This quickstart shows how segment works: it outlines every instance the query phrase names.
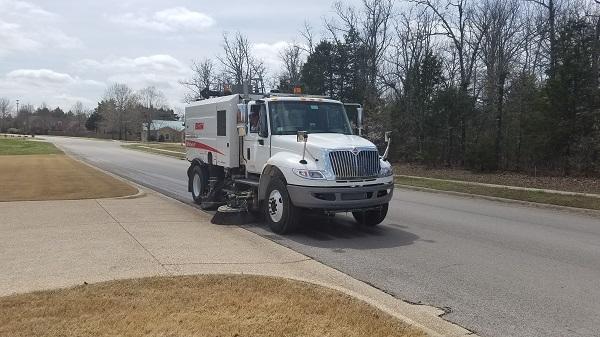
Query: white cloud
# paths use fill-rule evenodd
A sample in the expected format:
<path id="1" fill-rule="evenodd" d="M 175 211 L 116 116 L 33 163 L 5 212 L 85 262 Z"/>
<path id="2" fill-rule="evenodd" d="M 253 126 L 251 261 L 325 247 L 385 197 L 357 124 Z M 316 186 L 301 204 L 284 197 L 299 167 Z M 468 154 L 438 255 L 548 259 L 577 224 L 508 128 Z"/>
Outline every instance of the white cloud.
<path id="1" fill-rule="evenodd" d="M 175 7 L 156 12 L 150 16 L 144 14 L 134 13 L 128 13 L 114 17 L 111 20 L 118 23 L 133 27 L 146 29 L 165 33 L 169 32 L 184 31 L 203 31 L 215 24 L 215 20 L 211 17 L 204 13 L 190 10 L 184 7 Z"/>
<path id="2" fill-rule="evenodd" d="M 47 11 L 36 5 L 24 1 L 4 0 L 0 0 L 0 13 L 2 13 L 2 19 L 0 19 L 0 56 L 22 51 L 32 51 L 39 50 L 45 47 L 58 48 L 76 48 L 81 46 L 81 41 L 66 34 L 57 27 L 60 18 L 55 14 Z"/>
<path id="3" fill-rule="evenodd" d="M 38 18 L 54 18 L 56 15 L 34 4 L 27 2 L 23 1 L 7 0 L 0 0 L 0 12 L 4 13 L 10 16 L 17 16 L 23 18 L 34 16 Z"/>
<path id="4" fill-rule="evenodd" d="M 268 69 L 273 73 L 277 73 L 282 67 L 282 62 L 280 56 L 281 51 L 288 47 L 292 45 L 292 43 L 285 41 L 279 41 L 271 44 L 267 43 L 260 43 L 252 44 L 252 50 L 253 54 L 258 60 L 262 60 L 265 64 Z"/>
<path id="5" fill-rule="evenodd" d="M 181 103 L 184 93 L 179 81 L 190 76 L 190 72 L 189 67 L 170 55 L 164 54 L 144 56 L 134 58 L 129 58 L 125 57 L 117 58 L 111 58 L 103 60 L 85 59 L 78 62 L 75 65 L 79 72 L 102 77 L 106 83 L 124 83 L 136 90 L 149 86 L 154 86 L 164 91 L 164 92 L 173 107 Z"/>
<path id="6" fill-rule="evenodd" d="M 9 52 L 20 51 L 28 51 L 37 49 L 42 47 L 43 44 L 29 36 L 23 31 L 20 25 L 0 20 L 0 42 L 0 56 Z"/>
<path id="7" fill-rule="evenodd" d="M 171 72 L 180 73 L 186 70 L 186 67 L 178 60 L 170 55 L 162 54 L 145 56 L 134 58 L 125 58 L 127 57 L 107 59 L 100 61 L 92 59 L 85 59 L 80 61 L 75 65 L 82 70 L 95 70 L 117 72 Z"/>
<path id="8" fill-rule="evenodd" d="M 42 87 L 73 84 L 77 81 L 68 74 L 56 72 L 48 69 L 18 69 L 10 72 L 6 75 L 6 79 L 13 82 L 24 83 L 36 86 Z"/>
<path id="9" fill-rule="evenodd" d="M 5 96 L 14 99 L 19 99 L 24 103 L 32 102 L 35 103 L 45 102 L 52 106 L 59 106 L 67 108 L 77 101 L 81 101 L 86 104 L 92 104 L 91 100 L 82 96 L 73 94 L 74 91 L 81 91 L 95 95 L 100 95 L 105 88 L 105 84 L 101 82 L 92 80 L 87 80 L 65 73 L 59 72 L 49 69 L 15 69 L 0 77 L 0 92 Z"/>

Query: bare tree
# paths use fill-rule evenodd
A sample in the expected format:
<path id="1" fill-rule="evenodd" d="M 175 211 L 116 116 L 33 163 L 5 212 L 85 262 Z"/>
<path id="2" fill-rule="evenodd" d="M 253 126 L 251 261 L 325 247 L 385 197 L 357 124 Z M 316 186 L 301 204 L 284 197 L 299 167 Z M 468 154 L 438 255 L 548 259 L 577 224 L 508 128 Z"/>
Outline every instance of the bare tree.
<path id="1" fill-rule="evenodd" d="M 595 0 L 596 8 L 594 16 L 596 21 L 595 22 L 595 37 L 594 35 L 595 40 L 593 53 L 592 60 L 593 64 L 592 69 L 596 75 L 594 78 L 594 84 L 597 88 L 600 84 L 600 0 Z"/>
<path id="2" fill-rule="evenodd" d="M 77 122 L 77 132 L 84 129 L 87 119 L 91 113 L 91 111 L 85 107 L 83 103 L 81 101 L 77 101 L 71 108 L 70 110 L 74 115 Z"/>
<path id="3" fill-rule="evenodd" d="M 378 82 L 380 78 L 380 70 L 387 50 L 391 41 L 390 28 L 391 24 L 390 20 L 393 14 L 393 1 L 389 0 L 363 0 L 360 10 L 337 1 L 334 6 L 337 18 L 337 22 L 327 22 L 326 26 L 335 41 L 339 43 L 338 33 L 347 34 L 354 32 L 358 33 L 359 40 L 364 47 L 366 52 L 365 65 L 366 89 L 365 98 L 367 106 L 372 108 L 376 106 L 376 101 L 379 96 L 378 86 Z"/>
<path id="4" fill-rule="evenodd" d="M 460 139 L 461 157 L 463 161 L 466 152 L 467 124 L 467 117 L 471 109 L 472 104 L 465 101 L 469 94 L 469 88 L 472 83 L 476 69 L 477 60 L 483 36 L 487 28 L 486 26 L 476 26 L 474 16 L 474 5 L 467 0 L 414 0 L 413 2 L 424 6 L 433 12 L 438 19 L 441 33 L 451 40 L 453 48 L 453 56 L 458 68 L 460 95 Z"/>
<path id="5" fill-rule="evenodd" d="M 382 78 L 385 86 L 392 90 L 396 98 L 401 97 L 405 88 L 410 85 L 407 76 L 411 70 L 419 65 L 425 57 L 433 48 L 432 38 L 434 34 L 434 25 L 435 21 L 429 13 L 422 11 L 415 13 L 411 11 L 406 13 L 403 13 L 396 18 L 394 26 L 395 36 L 390 46 L 391 51 L 387 56 Z"/>
<path id="6" fill-rule="evenodd" d="M 549 45 L 548 62 L 549 60 L 548 74 L 550 78 L 554 77 L 556 65 L 556 31 L 557 13 L 557 9 L 556 0 L 525 0 L 541 6 L 547 11 L 547 23 L 542 30 L 544 35 L 549 41 Z"/>
<path id="7" fill-rule="evenodd" d="M 16 119 L 16 126 L 21 129 L 23 134 L 29 134 L 31 129 L 30 124 L 32 115 L 35 110 L 34 106 L 30 104 L 21 104 L 17 112 Z"/>
<path id="8" fill-rule="evenodd" d="M 12 108 L 11 101 L 7 98 L 1 97 L 0 100 L 0 132 L 4 132 L 5 130 L 5 121 L 10 114 L 10 112 Z"/>
<path id="9" fill-rule="evenodd" d="M 150 135 L 151 130 L 153 121 L 155 118 L 155 113 L 156 109 L 164 108 L 166 105 L 166 98 L 163 92 L 153 86 L 150 86 L 140 90 L 137 94 L 141 108 L 141 118 L 143 126 L 146 130 L 146 135 Z M 142 139 L 142 141 L 147 141 L 147 139 Z"/>
<path id="10" fill-rule="evenodd" d="M 265 82 L 267 75 L 267 69 L 263 61 L 253 60 L 251 64 L 252 66 L 252 76 L 253 76 L 250 80 L 254 87 L 254 93 L 262 93 L 266 92 L 266 87 Z"/>
<path id="11" fill-rule="evenodd" d="M 226 32 L 223 36 L 223 43 L 224 55 L 218 57 L 223 67 L 224 72 L 228 74 L 235 82 L 235 84 L 242 84 L 251 82 L 254 76 L 254 69 L 257 65 L 256 62 L 251 55 L 250 45 L 247 37 L 238 31 L 232 39 Z"/>
<path id="12" fill-rule="evenodd" d="M 154 86 L 149 86 L 139 91 L 137 94 L 139 102 L 143 107 L 150 109 L 158 109 L 163 108 L 167 105 L 166 101 L 166 97 L 162 91 Z"/>
<path id="13" fill-rule="evenodd" d="M 283 49 L 279 54 L 280 59 L 283 64 L 283 72 L 281 75 L 281 80 L 288 82 L 291 85 L 296 85 L 300 82 L 301 78 L 301 74 L 303 62 L 302 53 L 302 48 L 297 44 L 292 44 Z"/>
<path id="14" fill-rule="evenodd" d="M 111 130 L 116 130 L 118 133 L 119 139 L 128 139 L 128 134 L 136 132 L 140 121 L 139 115 L 137 112 L 139 101 L 138 97 L 131 88 L 124 84 L 115 83 L 107 88 L 105 93 L 104 100 L 112 102 L 114 105 L 114 110 L 109 110 L 103 118 L 103 120 Z"/>
<path id="15" fill-rule="evenodd" d="M 314 52 L 314 36 L 313 29 L 309 22 L 305 20 L 303 30 L 300 31 L 300 33 L 305 42 L 305 47 L 301 46 L 298 47 L 300 47 L 306 52 L 310 55 Z"/>
<path id="16" fill-rule="evenodd" d="M 87 111 L 81 101 L 76 101 L 74 105 L 71 107 L 70 111 L 75 115 L 81 114 L 85 114 Z"/>
<path id="17" fill-rule="evenodd" d="M 524 26 L 519 15 L 520 6 L 517 0 L 498 1 L 490 0 L 485 0 L 481 3 L 476 20 L 476 24 L 483 33 L 481 48 L 481 58 L 486 69 L 486 76 L 484 89 L 486 105 L 495 117 L 496 123 L 495 156 L 497 165 L 501 165 L 501 148 L 503 140 L 503 124 L 506 84 L 514 61 L 523 44 L 523 38 L 519 33 L 523 30 Z"/>
<path id="18" fill-rule="evenodd" d="M 526 2 L 524 3 L 519 3 L 519 9 L 522 28 L 519 34 L 522 40 L 522 47 L 517 57 L 517 61 L 520 67 L 520 75 L 529 74 L 535 74 L 541 79 L 544 75 L 543 65 L 541 61 L 542 55 L 543 33 L 542 29 L 546 20 L 535 7 Z"/>
<path id="19" fill-rule="evenodd" d="M 432 68 L 432 64 L 436 59 L 433 49 L 435 45 L 433 41 L 435 18 L 427 11 L 411 8 L 411 10 L 400 14 L 394 21 L 395 36 L 391 44 L 382 76 L 384 83 L 391 91 L 395 103 L 400 107 L 392 120 L 394 125 L 407 131 L 402 133 L 414 135 L 418 152 L 422 153 L 426 139 L 425 128 L 427 121 L 427 110 L 428 102 L 433 96 L 432 88 L 437 80 L 436 71 Z M 410 146 L 410 141 L 406 140 L 402 146 Z"/>
<path id="20" fill-rule="evenodd" d="M 184 101 L 188 103 L 198 100 L 202 97 L 201 92 L 204 90 L 209 90 L 216 85 L 216 72 L 213 61 L 207 58 L 199 61 L 192 61 L 191 69 L 193 73 L 192 77 L 189 79 L 180 81 L 180 84 L 187 88 L 189 92 L 185 94 Z"/>

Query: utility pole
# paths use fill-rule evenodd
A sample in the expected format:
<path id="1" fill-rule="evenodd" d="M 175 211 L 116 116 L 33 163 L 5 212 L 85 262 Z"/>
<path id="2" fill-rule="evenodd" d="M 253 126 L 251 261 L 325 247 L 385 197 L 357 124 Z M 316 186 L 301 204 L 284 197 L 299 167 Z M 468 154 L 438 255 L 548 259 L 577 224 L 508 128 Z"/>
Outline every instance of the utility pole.
<path id="1" fill-rule="evenodd" d="M 16 113 L 15 117 L 17 117 L 19 113 L 19 99 L 17 99 L 16 102 Z"/>

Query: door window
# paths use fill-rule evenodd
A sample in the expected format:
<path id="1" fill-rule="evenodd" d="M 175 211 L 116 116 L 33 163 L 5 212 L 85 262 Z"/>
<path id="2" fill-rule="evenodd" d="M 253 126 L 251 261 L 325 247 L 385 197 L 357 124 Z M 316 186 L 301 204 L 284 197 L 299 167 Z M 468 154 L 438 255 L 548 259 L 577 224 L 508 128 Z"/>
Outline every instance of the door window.
<path id="1" fill-rule="evenodd" d="M 249 128 L 251 133 L 258 133 L 259 129 L 259 119 L 260 109 L 261 105 L 251 105 L 250 109 L 249 124 Z"/>
<path id="2" fill-rule="evenodd" d="M 268 137 L 268 126 L 267 117 L 266 106 L 263 104 L 260 105 L 259 116 L 259 126 L 258 128 L 259 136 L 264 138 Z"/>

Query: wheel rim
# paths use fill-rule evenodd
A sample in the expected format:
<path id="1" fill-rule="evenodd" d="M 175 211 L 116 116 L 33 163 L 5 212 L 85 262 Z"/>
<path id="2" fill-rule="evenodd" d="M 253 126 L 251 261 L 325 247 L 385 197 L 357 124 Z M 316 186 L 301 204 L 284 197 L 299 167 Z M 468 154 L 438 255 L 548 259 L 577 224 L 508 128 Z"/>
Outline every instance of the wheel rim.
<path id="1" fill-rule="evenodd" d="M 278 222 L 282 219 L 284 207 L 283 200 L 281 193 L 277 190 L 274 190 L 270 193 L 268 203 L 269 213 L 270 217 L 273 222 Z"/>
<path id="2" fill-rule="evenodd" d="M 195 175 L 194 173 L 193 184 L 192 184 L 194 196 L 199 197 L 201 196 L 201 180 L 200 176 L 196 173 Z"/>

